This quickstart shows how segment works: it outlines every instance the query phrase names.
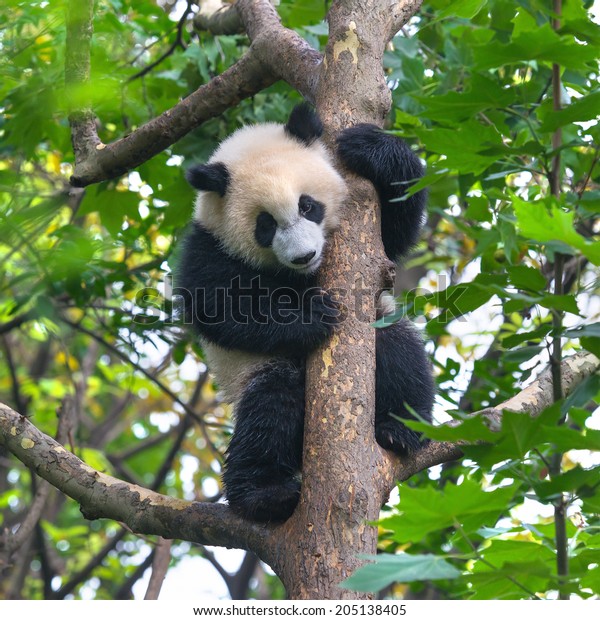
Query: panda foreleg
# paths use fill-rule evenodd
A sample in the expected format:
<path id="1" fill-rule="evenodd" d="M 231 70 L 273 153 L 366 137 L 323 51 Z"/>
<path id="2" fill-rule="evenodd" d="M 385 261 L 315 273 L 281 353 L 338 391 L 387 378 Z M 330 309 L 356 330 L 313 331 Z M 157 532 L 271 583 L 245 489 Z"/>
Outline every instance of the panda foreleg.
<path id="1" fill-rule="evenodd" d="M 278 360 L 262 366 L 249 382 L 236 408 L 236 423 L 233 435 L 227 451 L 223 479 L 229 505 L 234 511 L 247 519 L 264 522 L 286 520 L 293 512 L 298 502 L 300 490 L 299 474 L 301 466 L 304 419 L 304 365 L 285 360 Z"/>
<path id="2" fill-rule="evenodd" d="M 384 328 L 377 329 L 376 336 L 376 406 L 375 431 L 377 442 L 384 448 L 399 454 L 404 454 L 416 451 L 423 444 L 420 434 L 406 427 L 398 418 L 415 418 L 406 405 L 410 406 L 424 421 L 431 421 L 435 389 L 430 363 L 425 352 L 420 335 L 409 322 L 404 320 Z"/>
<path id="3" fill-rule="evenodd" d="M 417 241 L 424 222 L 424 214 L 426 199 L 426 192 L 422 190 L 409 197 L 405 196 L 407 191 L 414 182 L 423 176 L 423 167 L 418 157 L 404 141 L 384 132 L 375 125 L 360 124 L 344 130 L 338 138 L 338 153 L 343 163 L 348 169 L 372 182 L 378 193 L 381 205 L 381 232 L 385 251 L 390 260 L 396 261 L 408 252 Z"/>

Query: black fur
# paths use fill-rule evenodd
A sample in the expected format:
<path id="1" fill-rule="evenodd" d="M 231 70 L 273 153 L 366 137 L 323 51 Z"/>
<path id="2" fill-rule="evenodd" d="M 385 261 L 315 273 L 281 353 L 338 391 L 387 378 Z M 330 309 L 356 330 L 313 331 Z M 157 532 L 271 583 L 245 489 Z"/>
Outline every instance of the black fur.
<path id="1" fill-rule="evenodd" d="M 223 163 L 218 162 L 211 164 L 191 166 L 186 173 L 186 180 L 196 189 L 204 191 L 217 192 L 222 198 L 225 194 L 229 183 L 230 177 L 228 169 Z"/>
<path id="2" fill-rule="evenodd" d="M 400 454 L 416 451 L 420 446 L 422 441 L 419 434 L 403 425 L 397 418 L 413 418 L 412 414 L 406 406 L 407 404 L 422 420 L 431 421 L 431 414 L 435 393 L 431 364 L 424 350 L 421 337 L 406 319 L 386 327 L 377 329 L 376 336 L 376 406 L 375 431 L 377 442 L 384 448 Z"/>
<path id="3" fill-rule="evenodd" d="M 225 348 L 287 356 L 304 355 L 313 350 L 330 336 L 339 314 L 338 308 L 331 298 L 318 287 L 314 278 L 301 276 L 287 270 L 259 272 L 241 260 L 228 255 L 213 236 L 195 222 L 186 236 L 173 294 L 181 296 L 186 320 L 192 321 L 199 333 L 211 341 Z"/>
<path id="4" fill-rule="evenodd" d="M 282 360 L 263 366 L 249 383 L 237 409 L 236 427 L 227 452 L 224 476 L 227 497 L 233 510 L 247 518 L 260 521 L 277 521 L 287 519 L 293 512 L 298 502 L 300 485 L 297 477 L 301 467 L 305 404 L 305 377 L 303 365 L 300 360 Z M 381 446 L 398 454 L 405 454 L 417 450 L 422 445 L 419 435 L 402 424 L 398 418 L 412 418 L 406 403 L 424 419 L 430 421 L 434 392 L 430 363 L 426 357 L 420 337 L 408 322 L 402 321 L 376 331 L 376 401 L 375 436 Z"/>
<path id="5" fill-rule="evenodd" d="M 183 296 L 185 314 L 202 336 L 224 348 L 271 354 L 280 358 L 261 367 L 247 384 L 236 409 L 236 427 L 227 452 L 224 476 L 227 497 L 233 510 L 247 518 L 259 521 L 282 521 L 293 513 L 299 497 L 305 403 L 304 358 L 329 337 L 340 316 L 339 307 L 318 286 L 314 275 L 304 276 L 282 267 L 278 270 L 258 270 L 227 253 L 216 238 L 195 222 L 185 238 L 174 293 Z M 408 322 L 402 321 L 376 331 L 376 397 L 375 436 L 381 446 L 402 455 L 418 449 L 421 440 L 418 434 L 408 429 L 400 420 L 412 417 L 409 406 L 424 420 L 430 420 L 434 394 L 432 372 L 419 335 Z M 423 219 L 425 193 L 421 192 L 402 202 L 394 202 L 423 171 L 419 160 L 403 142 L 369 125 L 359 125 L 343 132 L 338 141 L 339 154 L 345 166 L 374 183 L 381 201 L 383 240 L 388 257 L 395 259 L 407 252 L 417 239 Z M 285 129 L 291 136 L 308 145 L 321 135 L 322 127 L 318 118 L 307 105 L 294 110 Z M 308 205 L 311 197 L 303 195 L 299 201 L 300 213 L 304 209 L 306 217 L 323 217 L 318 203 Z M 265 221 L 253 231 L 258 241 L 266 245 L 270 222 Z M 201 183 L 206 190 L 206 174 Z"/>
<path id="6" fill-rule="evenodd" d="M 323 221 L 325 213 L 325 206 L 308 195 L 304 194 L 300 196 L 299 203 L 299 211 L 303 217 L 310 221 L 320 224 Z"/>
<path id="7" fill-rule="evenodd" d="M 304 399 L 304 364 L 299 360 L 282 360 L 264 365 L 249 383 L 236 410 L 236 427 L 227 451 L 223 479 L 229 504 L 234 511 L 250 519 L 261 521 L 278 521 L 287 519 L 292 514 L 298 501 L 300 491 L 299 472 L 301 467 L 305 404 Z"/>
<path id="8" fill-rule="evenodd" d="M 321 136 L 323 132 L 323 126 L 321 120 L 309 104 L 304 103 L 295 107 L 290 116 L 288 122 L 285 126 L 286 133 L 308 146 Z"/>
<path id="9" fill-rule="evenodd" d="M 418 158 L 405 142 L 384 132 L 374 125 L 360 124 L 343 131 L 338 138 L 338 154 L 346 167 L 357 174 L 370 180 L 377 190 L 381 204 L 381 229 L 383 242 L 386 253 L 391 260 L 395 261 L 405 255 L 417 241 L 423 224 L 426 199 L 426 192 L 422 190 L 402 201 L 394 199 L 402 198 L 412 183 L 423 175 L 423 166 Z"/>
<path id="10" fill-rule="evenodd" d="M 277 222 L 268 212 L 262 212 L 257 216 L 254 235 L 257 242 L 261 247 L 267 248 L 271 246 L 277 227 Z"/>

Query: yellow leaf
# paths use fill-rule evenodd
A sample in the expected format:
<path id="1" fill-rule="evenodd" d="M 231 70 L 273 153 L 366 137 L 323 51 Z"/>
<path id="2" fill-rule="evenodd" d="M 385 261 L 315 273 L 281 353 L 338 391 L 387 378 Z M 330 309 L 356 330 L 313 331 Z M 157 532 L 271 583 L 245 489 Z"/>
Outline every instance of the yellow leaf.
<path id="1" fill-rule="evenodd" d="M 56 174 L 60 174 L 60 166 L 61 162 L 59 157 L 56 152 L 52 152 L 48 157 L 47 161 L 48 169 Z"/>
<path id="2" fill-rule="evenodd" d="M 67 365 L 71 371 L 75 371 L 79 369 L 78 361 L 74 357 L 67 353 L 63 351 L 59 351 L 55 357 L 55 361 L 60 365 Z"/>

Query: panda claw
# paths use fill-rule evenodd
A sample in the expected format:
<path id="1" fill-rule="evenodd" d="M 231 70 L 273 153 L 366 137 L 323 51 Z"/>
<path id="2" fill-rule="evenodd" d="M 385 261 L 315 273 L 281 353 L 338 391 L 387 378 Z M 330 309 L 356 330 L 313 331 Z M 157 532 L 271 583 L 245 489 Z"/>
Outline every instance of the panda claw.
<path id="1" fill-rule="evenodd" d="M 387 422 L 378 423 L 375 430 L 377 443 L 383 448 L 399 455 L 405 455 L 414 453 L 425 443 L 420 435 L 408 428 L 398 421 L 385 421 Z"/>

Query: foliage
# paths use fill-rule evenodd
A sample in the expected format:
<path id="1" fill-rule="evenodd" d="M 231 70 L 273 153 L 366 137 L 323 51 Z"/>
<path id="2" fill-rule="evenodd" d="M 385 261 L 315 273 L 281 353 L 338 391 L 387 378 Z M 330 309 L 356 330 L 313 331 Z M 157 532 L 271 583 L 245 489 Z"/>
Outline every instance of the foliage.
<path id="1" fill-rule="evenodd" d="M 393 128 L 402 136 L 419 140 L 428 172 L 415 189 L 430 187 L 431 237 L 410 265 L 420 269 L 434 290 L 413 289 L 402 295 L 400 315 L 426 318 L 426 329 L 435 344 L 440 392 L 449 413 L 462 423 L 454 427 L 413 426 L 436 440 L 475 442 L 464 450 L 468 461 L 448 466 L 399 488 L 400 503 L 380 521 L 382 548 L 386 553 L 356 573 L 345 585 L 357 589 L 381 589 L 399 581 L 415 580 L 415 589 L 432 588 L 436 597 L 487 599 L 553 597 L 558 590 L 553 506 L 563 500 L 570 517 L 567 524 L 570 578 L 564 589 L 583 598 L 598 595 L 598 486 L 600 461 L 588 452 L 600 450 L 598 417 L 588 405 L 599 395 L 600 381 L 592 376 L 564 403 L 535 418 L 505 412 L 501 429 L 493 433 L 481 418 L 469 418 L 464 415 L 505 401 L 545 363 L 552 337 L 562 333 L 565 351 L 580 346 L 598 353 L 597 306 L 599 249 L 597 238 L 599 185 L 598 64 L 596 52 L 600 31 L 580 2 L 564 2 L 560 30 L 552 30 L 550 4 L 533 2 L 508 3 L 504 1 L 449 3 L 443 0 L 428 3 L 406 33 L 398 34 L 386 59 L 395 104 Z M 558 128 L 561 132 L 561 195 L 551 195 L 549 181 L 557 151 L 551 139 Z M 553 260 L 557 252 L 568 258 L 564 293 L 554 294 Z M 552 110 L 552 63 L 561 65 L 563 110 Z M 433 558 L 457 568 L 453 575 L 434 574 L 425 558 Z M 420 559 L 410 579 L 397 577 L 395 570 L 411 558 Z M 562 471 L 550 472 L 552 459 L 564 453 Z M 435 279 L 445 273 L 450 286 L 438 288 Z M 561 327 L 553 325 L 552 312 L 565 316 Z M 558 427 L 567 412 L 568 427 Z M 436 580 L 430 587 L 417 583 Z"/>
<path id="2" fill-rule="evenodd" d="M 423 429 L 431 438 L 485 442 L 468 449 L 468 460 L 420 475 L 401 487 L 399 505 L 387 511 L 380 524 L 383 555 L 347 581 L 347 587 L 405 593 L 405 582 L 418 594 L 429 587 L 440 598 L 484 598 L 553 597 L 558 587 L 551 507 L 561 493 L 568 505 L 570 579 L 565 588 L 583 598 L 600 593 L 598 469 L 598 419 L 589 403 L 599 395 L 598 379 L 592 377 L 567 402 L 535 419 L 508 414 L 498 434 L 464 415 L 506 400 L 546 363 L 553 327 L 552 312 L 565 314 L 560 330 L 566 350 L 581 347 L 600 353 L 597 232 L 600 198 L 597 49 L 600 33 L 580 1 L 565 2 L 559 31 L 551 29 L 549 5 L 535 0 L 486 2 L 434 0 L 395 38 L 384 59 L 393 100 L 390 128 L 419 148 L 428 170 L 419 187 L 429 187 L 430 217 L 424 240 L 400 276 L 402 313 L 426 324 L 439 384 L 438 422 L 448 413 L 463 422 L 461 426 Z M 280 83 L 212 120 L 130 174 L 80 191 L 68 187 L 73 164 L 63 84 L 65 44 L 64 2 L 9 2 L 0 7 L 0 140 L 0 399 L 31 418 L 45 433 L 56 435 L 61 417 L 71 421 L 66 441 L 92 466 L 176 496 L 218 499 L 220 456 L 229 432 L 229 411 L 219 403 L 210 381 L 195 392 L 203 353 L 172 314 L 168 300 L 174 246 L 191 214 L 193 195 L 183 180 L 182 165 L 204 160 L 218 142 L 243 122 L 282 121 L 299 96 Z M 91 95 L 104 143 L 119 139 L 234 63 L 248 46 L 245 35 L 216 36 L 183 28 L 180 45 L 149 73 L 135 77 L 177 41 L 181 6 L 168 3 L 97 0 L 94 24 Z M 74 503 L 52 492 L 33 542 L 17 554 L 16 569 L 0 582 L 0 597 L 128 597 L 153 542 L 126 533 L 112 523 L 83 521 Z M 28 470 L 0 450 L 0 528 L 9 528 L 20 521 L 39 485 Z M 324 2 L 281 2 L 280 15 L 316 48 L 325 45 Z M 555 153 L 551 136 L 561 128 L 561 195 L 551 197 L 548 184 Z M 562 66 L 563 111 L 552 110 L 551 63 Z M 552 291 L 555 254 L 565 256 L 565 289 L 559 296 Z M 283 596 L 265 573 L 253 585 L 255 596 Z M 173 546 L 174 565 L 187 555 L 210 555 L 185 543 Z M 561 473 L 549 476 L 549 461 L 564 452 Z M 558 429 L 560 415 L 568 412 L 567 424 Z"/>

